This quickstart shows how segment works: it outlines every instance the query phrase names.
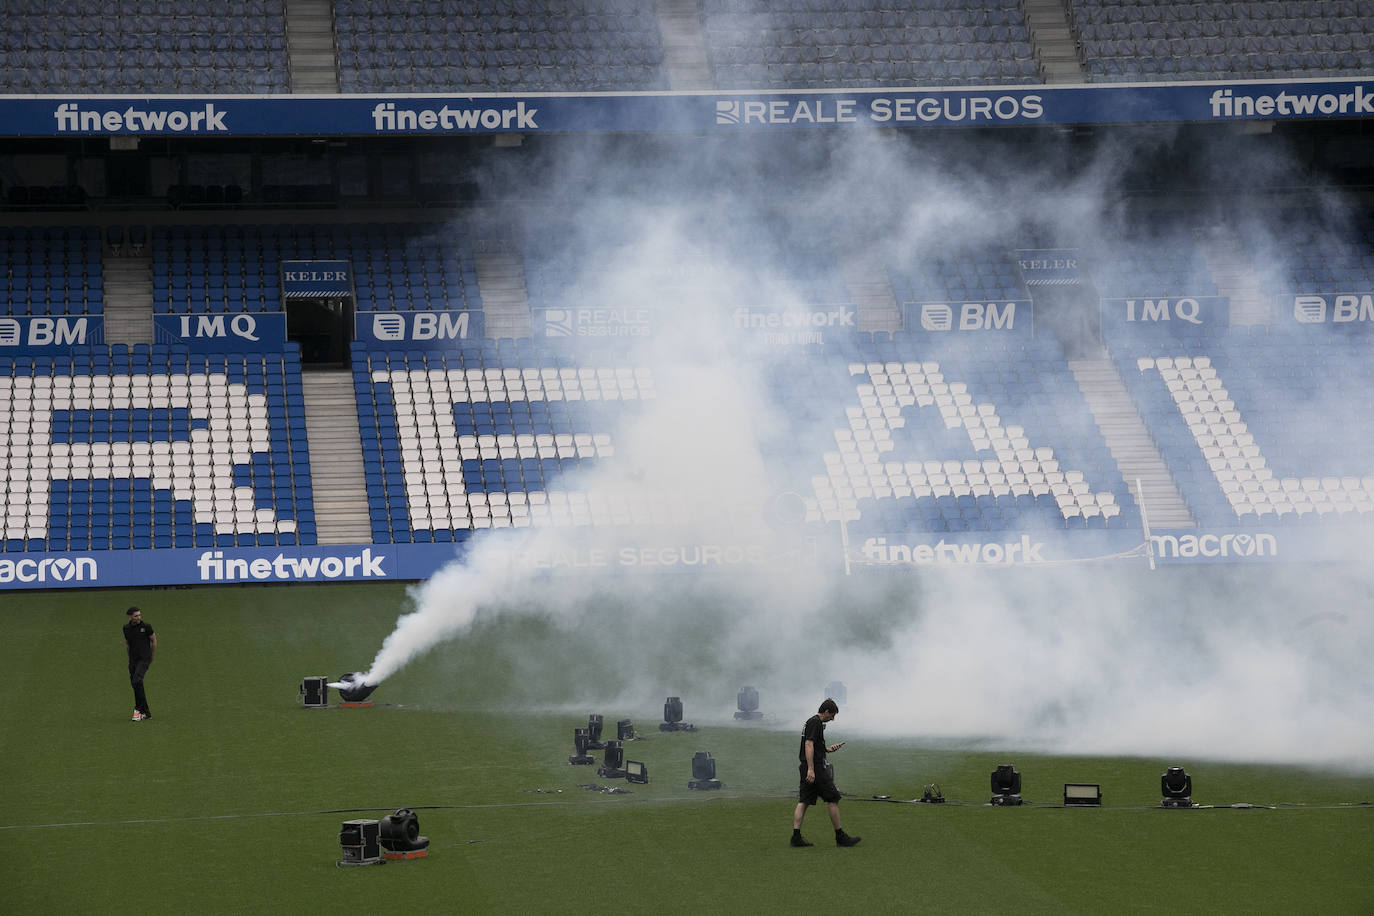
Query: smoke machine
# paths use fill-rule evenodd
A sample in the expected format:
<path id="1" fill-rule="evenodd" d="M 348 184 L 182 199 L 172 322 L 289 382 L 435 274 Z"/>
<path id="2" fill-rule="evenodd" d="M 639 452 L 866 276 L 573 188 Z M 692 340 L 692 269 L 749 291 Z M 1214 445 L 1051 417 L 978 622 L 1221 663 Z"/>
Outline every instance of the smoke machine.
<path id="1" fill-rule="evenodd" d="M 341 676 L 337 682 L 332 682 L 327 685 L 339 690 L 341 701 L 340 706 L 347 708 L 369 707 L 373 704 L 367 699 L 375 690 L 377 685 L 364 683 L 362 672 L 353 672 Z"/>

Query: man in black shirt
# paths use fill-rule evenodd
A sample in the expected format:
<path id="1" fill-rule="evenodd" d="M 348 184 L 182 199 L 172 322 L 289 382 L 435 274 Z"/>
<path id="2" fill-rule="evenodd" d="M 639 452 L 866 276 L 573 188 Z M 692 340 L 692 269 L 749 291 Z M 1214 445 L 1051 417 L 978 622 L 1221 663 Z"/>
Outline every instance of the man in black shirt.
<path id="1" fill-rule="evenodd" d="M 793 829 L 790 845 L 794 847 L 805 847 L 814 845 L 802 838 L 801 827 L 806 809 L 820 798 L 826 801 L 830 820 L 834 828 L 837 846 L 846 847 L 857 845 L 861 838 L 847 835 L 842 828 L 838 805 L 840 796 L 826 765 L 826 754 L 838 751 L 843 746 L 843 742 L 827 746 L 824 739 L 825 724 L 833 720 L 838 714 L 838 707 L 833 699 L 827 698 L 819 707 L 818 714 L 808 719 L 804 726 L 799 753 L 800 786 L 798 803 L 795 810 Z"/>
<path id="2" fill-rule="evenodd" d="M 128 658 L 128 668 L 135 699 L 135 706 L 132 721 L 151 719 L 143 682 L 145 675 L 153 660 L 156 648 L 156 637 L 152 626 L 143 621 L 140 610 L 137 606 L 128 608 L 126 615 L 131 619 L 123 628 Z"/>

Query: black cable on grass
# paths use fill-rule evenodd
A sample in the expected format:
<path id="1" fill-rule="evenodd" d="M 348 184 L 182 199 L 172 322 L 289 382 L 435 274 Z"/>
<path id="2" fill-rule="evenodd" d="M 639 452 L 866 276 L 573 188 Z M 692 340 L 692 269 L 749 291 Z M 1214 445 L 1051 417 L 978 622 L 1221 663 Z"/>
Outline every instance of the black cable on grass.
<path id="1" fill-rule="evenodd" d="M 0 831 L 49 829 L 98 826 L 119 826 L 217 820 L 357 814 L 396 811 L 398 806 L 389 805 L 310 811 L 285 811 L 156 818 L 143 818 L 109 821 L 90 821 L 37 824 L 18 824 L 0 825 Z M 1323 805 L 1307 805 L 1302 803 L 1286 802 L 1273 805 L 1238 803 L 1227 805 L 1194 805 L 1190 810 L 1350 810 L 1374 807 L 1374 802 L 1362 801 Z M 567 806 L 577 805 L 575 800 L 498 803 L 433 805 L 404 805 L 413 811 L 464 810 Z M 930 807 L 917 799 L 900 799 L 878 796 L 863 797 L 850 795 L 851 800 Z M 776 799 L 795 798 L 792 793 L 750 796 L 736 795 L 712 795 L 711 801 Z M 1100 810 L 1123 811 L 1166 810 L 1159 806 L 1094 806 Z M 640 798 L 643 803 L 698 802 L 694 799 L 675 797 L 663 799 Z M 1026 802 L 1021 806 L 1042 810 L 1065 810 L 1066 806 Z M 985 804 L 973 805 L 955 800 L 947 800 L 946 805 L 957 807 L 989 807 Z"/>

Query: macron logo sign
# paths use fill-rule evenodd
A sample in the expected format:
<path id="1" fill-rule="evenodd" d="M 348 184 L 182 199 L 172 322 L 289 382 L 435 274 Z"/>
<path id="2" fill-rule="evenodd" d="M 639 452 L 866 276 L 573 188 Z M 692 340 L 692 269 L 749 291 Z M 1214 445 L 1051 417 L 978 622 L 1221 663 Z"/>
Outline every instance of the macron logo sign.
<path id="1" fill-rule="evenodd" d="M 229 132 L 224 120 L 227 112 L 218 109 L 212 102 L 193 109 L 172 109 L 150 110 L 131 106 L 123 110 L 82 108 L 76 103 L 63 103 L 54 112 L 58 131 L 64 133 L 198 133 Z"/>

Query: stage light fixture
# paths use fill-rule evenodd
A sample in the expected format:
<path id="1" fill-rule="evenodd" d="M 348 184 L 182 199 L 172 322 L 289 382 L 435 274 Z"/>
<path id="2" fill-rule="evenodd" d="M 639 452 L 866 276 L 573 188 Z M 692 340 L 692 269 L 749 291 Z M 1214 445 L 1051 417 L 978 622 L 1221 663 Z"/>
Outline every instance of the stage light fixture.
<path id="1" fill-rule="evenodd" d="M 411 809 L 399 809 L 395 812 L 382 819 L 379 825 L 379 843 L 385 849 L 384 858 L 388 860 L 402 860 L 426 857 L 430 838 L 419 835 L 418 818 Z"/>
<path id="2" fill-rule="evenodd" d="M 755 720 L 763 718 L 763 714 L 759 710 L 759 694 L 757 688 L 750 686 L 744 686 L 739 692 L 737 698 L 737 710 L 734 714 L 735 720 Z"/>
<path id="3" fill-rule="evenodd" d="M 647 784 L 649 779 L 647 768 L 643 762 L 628 760 L 625 763 L 625 777 L 628 782 L 634 784 Z"/>
<path id="4" fill-rule="evenodd" d="M 587 727 L 588 737 L 588 748 L 599 750 L 604 748 L 605 744 L 602 742 L 601 737 L 603 730 L 603 716 L 599 714 L 590 714 Z"/>
<path id="5" fill-rule="evenodd" d="M 1168 767 L 1161 777 L 1161 790 L 1163 797 L 1161 806 L 1167 808 L 1190 808 L 1194 806 L 1191 799 L 1192 783 L 1191 776 L 1181 767 Z"/>
<path id="6" fill-rule="evenodd" d="M 826 685 L 825 691 L 826 697 L 833 699 L 838 705 L 842 706 L 847 703 L 847 689 L 845 683 L 838 681 L 833 681 Z"/>
<path id="7" fill-rule="evenodd" d="M 623 764 L 623 750 L 620 740 L 609 740 L 604 743 L 603 765 L 597 769 L 597 775 L 606 778 L 625 778 L 626 774 Z"/>
<path id="8" fill-rule="evenodd" d="M 595 758 L 588 754 L 589 738 L 587 728 L 574 728 L 575 755 L 568 757 L 569 765 L 595 765 Z"/>
<path id="9" fill-rule="evenodd" d="M 666 732 L 681 731 L 695 731 L 695 726 L 682 721 L 683 715 L 683 704 L 681 698 L 669 696 L 666 700 L 664 706 L 664 722 L 659 724 L 660 731 Z"/>
<path id="10" fill-rule="evenodd" d="M 723 783 L 716 779 L 716 764 L 715 760 L 708 751 L 696 751 L 693 757 L 691 766 L 692 778 L 687 787 L 694 790 L 714 790 L 722 788 Z"/>
<path id="11" fill-rule="evenodd" d="M 622 742 L 634 740 L 638 740 L 631 719 L 623 719 L 617 721 L 617 740 Z"/>
<path id="12" fill-rule="evenodd" d="M 993 795 L 990 800 L 990 804 L 994 806 L 1017 806 L 1023 803 L 1021 796 L 1021 775 L 1012 764 L 1004 764 L 997 767 L 991 774 L 991 788 Z"/>
<path id="13" fill-rule="evenodd" d="M 1076 806 L 1100 806 L 1102 799 L 1100 784 L 1085 784 L 1065 783 L 1064 788 L 1064 803 L 1065 807 Z"/>

